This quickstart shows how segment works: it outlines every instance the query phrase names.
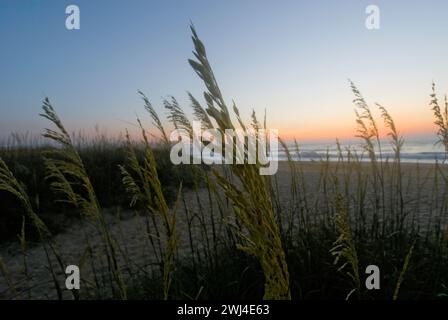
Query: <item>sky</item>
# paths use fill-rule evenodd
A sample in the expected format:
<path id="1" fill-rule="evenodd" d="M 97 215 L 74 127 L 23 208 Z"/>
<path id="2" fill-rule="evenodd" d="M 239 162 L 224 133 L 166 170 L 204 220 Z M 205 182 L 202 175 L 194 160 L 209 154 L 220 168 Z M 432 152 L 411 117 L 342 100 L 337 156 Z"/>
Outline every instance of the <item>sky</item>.
<path id="1" fill-rule="evenodd" d="M 253 108 L 261 119 L 265 109 L 269 127 L 278 129 L 281 137 L 295 137 L 301 141 L 354 137 L 356 129 L 353 98 L 347 79 L 353 80 L 378 116 L 374 103 L 378 102 L 388 108 L 404 136 L 436 135 L 428 100 L 434 80 L 441 96 L 448 91 L 447 1 L 375 1 L 349 0 L 293 1 L 225 0 L 153 1 L 73 0 L 69 1 L 39 0 L 0 0 L 0 138 L 14 132 L 40 133 L 49 123 L 38 116 L 43 98 L 48 96 L 69 130 L 88 132 L 96 126 L 112 136 L 134 126 L 137 115 L 150 127 L 150 121 L 136 90 L 143 90 L 161 115 L 167 114 L 162 105 L 163 97 L 174 95 L 186 111 L 190 111 L 187 90 L 200 99 L 205 87 L 186 61 L 193 56 L 189 25 L 191 20 L 207 49 L 207 53 L 224 97 L 229 104 L 234 100 L 244 118 L 249 120 Z M 69 30 L 65 27 L 66 7 L 73 4 L 80 8 L 80 30 Z M 377 31 L 365 28 L 366 6 L 375 4 L 380 10 L 380 27 Z"/>

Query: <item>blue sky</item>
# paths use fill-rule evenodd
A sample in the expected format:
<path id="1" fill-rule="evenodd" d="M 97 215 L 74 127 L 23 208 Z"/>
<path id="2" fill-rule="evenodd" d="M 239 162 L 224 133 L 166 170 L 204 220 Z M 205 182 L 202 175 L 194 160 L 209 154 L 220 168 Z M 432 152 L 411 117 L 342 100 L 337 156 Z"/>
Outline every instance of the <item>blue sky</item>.
<path id="1" fill-rule="evenodd" d="M 352 97 L 347 80 L 352 78 L 369 102 L 379 102 L 387 106 L 405 134 L 432 132 L 432 119 L 428 105 L 431 82 L 435 80 L 441 93 L 448 91 L 448 46 L 446 42 L 448 1 L 261 1 L 250 0 L 212 1 L 201 0 L 181 1 L 74 1 L 26 1 L 0 0 L 0 138 L 12 131 L 30 131 L 38 134 L 47 123 L 38 117 L 42 99 L 48 95 L 69 130 L 88 130 L 97 125 L 114 134 L 130 126 L 137 114 L 146 118 L 137 90 L 144 91 L 162 115 L 161 101 L 167 95 L 173 95 L 188 109 L 187 90 L 201 98 L 202 84 L 186 61 L 193 55 L 188 22 L 193 21 L 206 48 L 220 86 L 227 101 L 235 100 L 243 115 L 249 118 L 251 108 L 262 114 L 266 107 L 269 124 L 287 135 L 305 139 L 346 137 L 355 131 Z M 78 5 L 81 12 L 81 29 L 69 31 L 65 27 L 65 7 L 70 4 Z M 367 30 L 364 25 L 366 17 L 365 9 L 370 3 L 380 7 L 381 30 Z"/>

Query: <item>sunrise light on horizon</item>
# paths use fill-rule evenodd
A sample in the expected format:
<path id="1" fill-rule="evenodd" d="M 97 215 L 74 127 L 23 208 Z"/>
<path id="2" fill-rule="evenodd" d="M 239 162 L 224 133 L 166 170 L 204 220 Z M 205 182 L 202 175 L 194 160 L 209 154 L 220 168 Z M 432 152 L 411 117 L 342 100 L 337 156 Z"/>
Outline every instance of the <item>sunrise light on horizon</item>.
<path id="1" fill-rule="evenodd" d="M 393 1 L 375 1 L 381 11 L 381 29 L 368 31 L 365 26 L 367 1 L 348 1 L 343 6 L 333 1 L 285 1 L 280 3 L 253 1 L 213 2 L 196 0 L 188 3 L 133 1 L 124 6 L 112 1 L 75 1 L 81 9 L 82 23 L 80 30 L 70 31 L 64 27 L 65 9 L 71 2 L 62 0 L 56 4 L 50 1 L 28 2 L 4 1 L 0 3 L 0 37 L 3 43 L 0 53 L 0 103 L 5 115 L 0 120 L 0 137 L 7 137 L 11 132 L 24 131 L 39 135 L 46 123 L 38 116 L 42 99 L 48 95 L 69 129 L 89 132 L 97 125 L 114 136 L 131 128 L 137 114 L 150 125 L 137 90 L 145 92 L 162 116 L 166 114 L 161 101 L 168 95 L 174 95 L 188 115 L 192 114 L 186 90 L 202 101 L 202 84 L 186 60 L 192 57 L 189 24 L 193 21 L 205 45 L 216 76 L 228 105 L 235 101 L 244 119 L 249 120 L 253 108 L 261 120 L 266 109 L 268 126 L 279 130 L 281 136 L 286 139 L 313 140 L 354 138 L 356 129 L 353 98 L 348 79 L 357 85 L 374 111 L 376 101 L 388 108 L 400 131 L 406 136 L 436 134 L 429 105 L 432 81 L 436 82 L 441 97 L 448 87 L 448 80 L 444 76 L 448 70 L 445 54 L 448 48 L 443 40 L 446 27 L 444 13 L 448 8 L 448 3 L 441 1 Z M 198 10 L 204 6 L 208 7 L 206 11 Z"/>

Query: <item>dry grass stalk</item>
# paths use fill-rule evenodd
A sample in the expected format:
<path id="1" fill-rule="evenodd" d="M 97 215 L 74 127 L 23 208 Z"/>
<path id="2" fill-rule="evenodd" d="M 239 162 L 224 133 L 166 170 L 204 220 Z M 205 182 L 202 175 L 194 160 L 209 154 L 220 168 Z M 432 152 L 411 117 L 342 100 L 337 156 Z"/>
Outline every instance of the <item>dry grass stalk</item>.
<path id="1" fill-rule="evenodd" d="M 330 251 L 333 256 L 335 256 L 334 264 L 337 265 L 342 259 L 342 264 L 338 269 L 339 272 L 349 266 L 350 270 L 346 272 L 353 283 L 353 288 L 346 297 L 347 301 L 353 293 L 356 291 L 359 297 L 360 293 L 360 289 L 359 264 L 357 252 L 352 232 L 351 222 L 342 196 L 338 196 L 336 199 L 337 213 L 334 219 L 335 226 L 340 236 L 334 243 L 333 247 Z"/>
<path id="2" fill-rule="evenodd" d="M 158 176 L 156 162 L 146 134 L 139 119 L 138 121 L 141 129 L 144 145 L 144 157 L 143 164 L 140 163 L 130 140 L 129 134 L 127 134 L 128 167 L 120 166 L 123 179 L 123 183 L 128 193 L 132 195 L 131 205 L 135 205 L 138 202 L 142 203 L 150 214 L 154 216 L 159 214 L 162 219 L 165 232 L 166 240 L 162 269 L 164 290 L 163 294 L 164 300 L 168 299 L 172 273 L 174 269 L 174 260 L 178 245 L 178 238 L 176 230 L 176 212 L 179 204 L 182 187 L 180 184 L 177 199 L 174 208 L 170 210 L 162 190 L 162 186 Z"/>
<path id="3" fill-rule="evenodd" d="M 291 299 L 290 291 L 289 274 L 281 239 L 280 230 L 275 217 L 270 191 L 270 183 L 268 179 L 259 175 L 258 171 L 260 164 L 254 165 L 231 165 L 230 170 L 241 181 L 241 188 L 222 176 L 218 171 L 214 171 L 219 183 L 224 190 L 228 198 L 232 200 L 237 218 L 247 230 L 247 234 L 240 234 L 245 244 L 239 245 L 240 249 L 258 258 L 265 276 L 265 299 Z M 192 38 L 195 48 L 194 55 L 198 61 L 189 60 L 190 64 L 203 81 L 208 91 L 204 93 L 208 105 L 206 112 L 217 124 L 217 129 L 223 132 L 227 129 L 235 129 L 228 110 L 208 60 L 205 48 L 192 25 Z M 241 128 L 246 129 L 234 102 L 233 109 Z"/>

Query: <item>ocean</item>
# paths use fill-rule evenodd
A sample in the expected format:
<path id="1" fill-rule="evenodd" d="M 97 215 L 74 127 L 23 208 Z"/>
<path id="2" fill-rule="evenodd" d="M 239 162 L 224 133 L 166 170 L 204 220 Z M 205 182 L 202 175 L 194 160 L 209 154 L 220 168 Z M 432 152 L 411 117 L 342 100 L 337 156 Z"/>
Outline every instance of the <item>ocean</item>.
<path id="1" fill-rule="evenodd" d="M 405 141 L 401 150 L 401 158 L 402 162 L 417 163 L 433 163 L 443 161 L 445 158 L 444 146 L 440 144 L 435 144 L 435 140 L 423 139 L 417 139 L 413 140 Z M 322 142 L 307 143 L 299 143 L 300 160 L 308 161 L 315 160 L 327 159 L 331 161 L 337 161 L 340 156 L 336 143 Z M 368 156 L 363 147 L 361 140 L 356 141 L 341 141 L 340 144 L 343 151 L 343 156 L 346 157 L 348 149 L 359 156 L 361 160 L 365 161 L 369 160 Z M 383 161 L 394 159 L 394 151 L 389 139 L 380 141 L 381 147 L 381 157 Z M 287 145 L 292 156 L 293 160 L 299 160 L 296 145 L 292 142 L 288 142 Z M 287 156 L 285 150 L 281 147 L 278 157 L 279 161 L 287 161 Z M 380 155 L 378 146 L 374 146 L 378 157 Z"/>

